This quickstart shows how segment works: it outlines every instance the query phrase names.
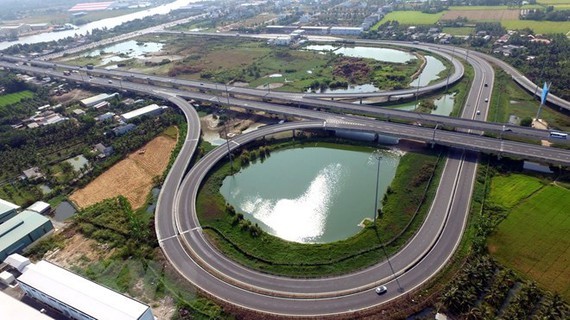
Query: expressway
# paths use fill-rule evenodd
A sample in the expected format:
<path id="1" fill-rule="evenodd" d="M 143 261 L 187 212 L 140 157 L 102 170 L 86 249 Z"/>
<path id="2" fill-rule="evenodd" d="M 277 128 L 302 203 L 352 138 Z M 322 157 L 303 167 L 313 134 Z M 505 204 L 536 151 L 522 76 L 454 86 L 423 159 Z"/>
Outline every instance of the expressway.
<path id="1" fill-rule="evenodd" d="M 549 159 L 556 163 L 570 165 L 570 151 L 490 138 L 467 132 L 454 132 L 396 123 L 376 121 L 367 118 L 274 105 L 261 102 L 226 97 L 231 104 L 249 108 L 266 108 L 273 113 L 284 113 L 313 120 L 265 127 L 236 138 L 207 154 L 185 175 L 189 160 L 195 150 L 200 130 L 196 112 L 185 100 L 177 97 L 185 95 L 215 102 L 216 97 L 206 93 L 186 93 L 170 88 L 158 88 L 144 84 L 125 81 L 119 85 L 124 89 L 155 95 L 177 104 L 186 115 L 189 127 L 185 143 L 162 188 L 156 213 L 156 230 L 161 247 L 170 262 L 185 278 L 204 291 L 229 303 L 265 313 L 293 316 L 320 316 L 353 312 L 377 306 L 412 291 L 427 281 L 443 267 L 452 255 L 459 242 L 466 223 L 477 160 L 475 153 L 451 148 L 437 193 L 425 222 L 416 234 L 403 249 L 390 258 L 397 275 L 397 284 L 385 261 L 356 273 L 325 279 L 292 279 L 264 274 L 247 269 L 230 261 L 210 246 L 203 234 L 195 214 L 195 197 L 201 181 L 211 166 L 226 156 L 227 148 L 234 149 L 254 139 L 280 131 L 296 129 L 344 129 L 384 133 L 389 133 L 395 136 L 430 141 L 440 144 L 458 146 L 475 150 Z M 486 63 L 470 59 L 475 69 L 475 79 L 468 95 L 463 117 L 470 119 L 476 118 L 478 109 L 482 120 L 486 117 L 487 107 L 481 101 L 485 95 L 485 83 L 493 84 L 493 69 Z M 377 284 L 386 284 L 389 289 L 387 294 L 379 296 L 372 291 Z M 110 84 L 104 79 L 93 78 L 87 81 L 100 85 L 118 87 L 116 83 Z M 23 69 L 32 70 L 30 66 L 18 66 Z M 52 74 L 44 69 L 36 72 Z"/>

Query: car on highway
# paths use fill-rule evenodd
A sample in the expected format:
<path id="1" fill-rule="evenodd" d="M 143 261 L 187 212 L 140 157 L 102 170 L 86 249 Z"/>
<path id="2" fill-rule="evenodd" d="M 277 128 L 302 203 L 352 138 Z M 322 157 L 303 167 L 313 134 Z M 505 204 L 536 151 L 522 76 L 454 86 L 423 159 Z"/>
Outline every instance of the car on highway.
<path id="1" fill-rule="evenodd" d="M 381 295 L 387 292 L 387 287 L 384 285 L 380 285 L 382 286 L 379 286 L 375 288 L 375 292 L 379 295 Z"/>
<path id="2" fill-rule="evenodd" d="M 480 110 L 477 110 L 476 113 L 478 115 L 480 115 L 481 111 L 480 113 Z"/>
<path id="3" fill-rule="evenodd" d="M 486 99 L 483 101 L 488 102 L 488 98 L 484 98 Z"/>
<path id="4" fill-rule="evenodd" d="M 484 86 L 487 87 L 488 87 L 488 83 L 485 83 Z"/>

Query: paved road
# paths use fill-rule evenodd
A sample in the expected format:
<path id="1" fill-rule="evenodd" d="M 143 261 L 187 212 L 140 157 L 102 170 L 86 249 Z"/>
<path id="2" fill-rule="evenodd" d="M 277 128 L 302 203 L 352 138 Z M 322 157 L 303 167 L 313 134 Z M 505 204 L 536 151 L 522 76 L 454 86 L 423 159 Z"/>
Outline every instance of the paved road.
<path id="1" fill-rule="evenodd" d="M 324 279 L 300 280 L 271 276 L 248 270 L 228 260 L 210 247 L 203 237 L 202 231 L 195 216 L 195 202 L 191 200 L 196 195 L 197 187 L 210 166 L 224 156 L 227 146 L 221 146 L 210 153 L 194 166 L 179 186 L 192 148 L 179 155 L 175 165 L 163 187 L 157 212 L 156 226 L 160 244 L 169 260 L 182 275 L 197 286 L 222 300 L 248 308 L 277 314 L 318 316 L 328 314 L 347 313 L 381 304 L 403 294 L 396 289 L 401 285 L 405 294 L 423 283 L 444 266 L 458 244 L 465 225 L 476 166 L 476 155 L 452 149 L 446 163 L 439 188 L 425 223 L 407 246 L 390 259 L 398 276 L 399 285 L 392 279 L 390 270 L 385 262 L 351 275 Z M 311 128 L 348 129 L 390 133 L 402 137 L 430 138 L 441 144 L 457 144 L 482 149 L 486 148 L 506 152 L 545 153 L 546 157 L 570 164 L 570 153 L 566 151 L 488 138 L 463 132 L 436 131 L 423 127 L 374 121 L 360 117 L 330 114 L 297 108 L 276 106 L 271 112 L 279 112 L 281 107 L 287 112 L 321 120 L 293 123 L 263 128 L 246 135 L 239 136 L 228 144 L 232 149 L 254 138 L 275 132 L 297 128 Z M 481 104 L 485 91 L 484 82 L 492 83 L 492 69 L 485 63 L 474 61 L 475 77 L 464 111 L 464 117 L 471 118 L 476 117 L 476 110 L 480 110 L 482 117 L 486 115 L 486 104 Z M 169 98 L 183 109 L 190 122 L 195 121 L 188 105 L 172 96 L 177 94 L 170 89 L 150 89 L 148 85 L 127 83 L 120 85 L 124 88 Z M 386 282 L 390 292 L 380 297 L 373 292 L 373 286 Z M 189 145 L 195 145 L 195 136 L 188 135 Z M 236 101 L 247 107 L 254 101 Z M 101 79 L 92 79 L 99 84 L 104 84 Z"/>

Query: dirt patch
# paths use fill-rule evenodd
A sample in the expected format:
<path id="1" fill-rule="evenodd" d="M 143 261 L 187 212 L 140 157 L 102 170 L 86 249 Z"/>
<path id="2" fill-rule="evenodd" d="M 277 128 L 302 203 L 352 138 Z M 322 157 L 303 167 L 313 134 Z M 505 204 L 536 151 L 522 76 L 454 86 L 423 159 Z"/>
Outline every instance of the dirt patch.
<path id="1" fill-rule="evenodd" d="M 507 20 L 518 20 L 520 11 L 515 9 L 516 10 L 458 10 L 448 11 L 444 14 L 440 20 L 454 20 L 461 17 L 467 18 L 469 20 L 479 21 L 484 20 L 496 21 Z"/>
<path id="2" fill-rule="evenodd" d="M 68 104 L 72 102 L 77 101 L 93 96 L 93 94 L 87 91 L 82 90 L 78 89 L 74 89 L 67 93 L 63 94 L 60 96 L 53 96 L 52 98 L 59 103 L 64 104 Z"/>
<path id="3" fill-rule="evenodd" d="M 268 85 L 266 84 L 261 85 L 256 87 L 256 89 L 263 89 L 267 90 L 269 86 L 269 89 L 276 89 L 281 87 L 285 84 L 283 83 L 269 83 Z"/>
<path id="4" fill-rule="evenodd" d="M 163 172 L 167 167 L 170 155 L 176 144 L 176 140 L 165 136 L 159 136 L 151 141 L 141 148 L 132 153 L 125 159 L 116 164 L 85 187 L 73 193 L 70 198 L 78 207 L 83 208 L 94 204 L 106 199 L 122 195 L 128 199 L 134 209 L 142 207 L 146 203 L 146 198 L 152 187 L 154 177 L 161 176 Z"/>
<path id="5" fill-rule="evenodd" d="M 114 251 L 109 249 L 103 244 L 101 244 L 94 240 L 86 238 L 79 233 L 75 233 L 74 235 L 66 240 L 63 248 L 46 254 L 43 259 L 70 270 L 71 266 L 78 266 L 82 268 L 86 268 L 90 264 L 95 261 L 99 261 L 110 257 Z"/>

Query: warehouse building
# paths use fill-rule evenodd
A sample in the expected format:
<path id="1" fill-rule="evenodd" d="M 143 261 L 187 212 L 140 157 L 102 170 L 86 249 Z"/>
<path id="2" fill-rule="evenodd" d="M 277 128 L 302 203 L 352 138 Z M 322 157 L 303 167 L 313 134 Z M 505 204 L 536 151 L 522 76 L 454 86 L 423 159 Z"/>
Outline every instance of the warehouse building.
<path id="1" fill-rule="evenodd" d="M 0 199 L 0 224 L 1 224 L 13 217 L 17 214 L 17 212 L 20 208 L 19 206 L 4 200 Z"/>
<path id="2" fill-rule="evenodd" d="M 46 234 L 53 230 L 53 225 L 49 219 L 35 212 L 25 210 L 0 225 L 0 261 L 4 261 L 9 254 L 20 252 L 25 248 Z"/>
<path id="3" fill-rule="evenodd" d="M 127 122 L 133 119 L 143 116 L 152 116 L 162 114 L 163 110 L 167 108 L 166 106 L 159 106 L 155 104 L 152 104 L 145 107 L 140 108 L 123 114 L 121 116 L 121 120 L 125 122 Z"/>
<path id="4" fill-rule="evenodd" d="M 81 320 L 85 319 L 142 320 L 155 320 L 149 306 L 84 278 L 46 261 L 41 261 L 35 264 L 26 265 L 17 280 L 20 287 L 28 296 L 52 307 L 68 317 Z"/>
<path id="5" fill-rule="evenodd" d="M 84 99 L 80 101 L 83 106 L 87 107 L 91 107 L 114 97 L 118 97 L 120 93 L 114 93 L 109 95 L 109 94 L 104 93 L 88 98 Z"/>

